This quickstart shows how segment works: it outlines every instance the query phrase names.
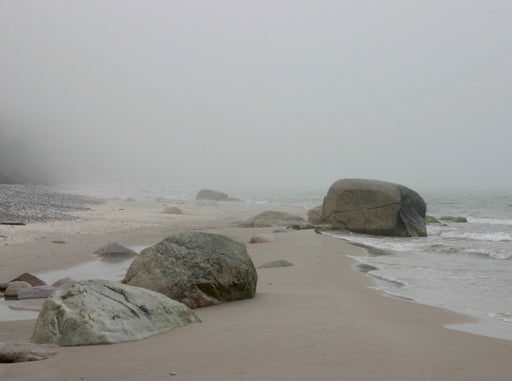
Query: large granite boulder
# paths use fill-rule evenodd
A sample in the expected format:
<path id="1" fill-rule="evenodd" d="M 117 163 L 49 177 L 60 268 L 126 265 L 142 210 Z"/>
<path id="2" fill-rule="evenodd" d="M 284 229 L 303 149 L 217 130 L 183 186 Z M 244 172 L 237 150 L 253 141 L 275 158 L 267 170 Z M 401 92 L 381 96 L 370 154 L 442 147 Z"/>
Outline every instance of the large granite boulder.
<path id="1" fill-rule="evenodd" d="M 382 181 L 361 179 L 341 179 L 332 184 L 323 202 L 321 221 L 325 224 L 331 224 L 333 229 L 345 229 L 353 232 L 387 236 L 426 236 L 425 216 L 426 210 L 426 204 L 422 197 L 414 191 L 402 185 Z"/>
<path id="2" fill-rule="evenodd" d="M 227 201 L 229 200 L 229 196 L 225 193 L 213 190 L 207 189 L 203 189 L 198 192 L 196 196 L 196 200 L 206 200 L 223 201 Z"/>
<path id="3" fill-rule="evenodd" d="M 192 308 L 218 304 L 227 301 L 232 301 L 254 297 L 256 291 L 257 273 L 244 245 L 222 235 L 199 232 L 186 232 L 167 237 L 159 243 L 143 250 L 139 256 L 131 264 L 123 281 L 124 283 L 154 290 L 181 302 Z"/>
<path id="4" fill-rule="evenodd" d="M 242 227 L 263 227 L 282 226 L 286 226 L 293 223 L 302 224 L 307 222 L 301 217 L 284 212 L 274 211 L 265 211 L 261 213 L 248 219 L 241 224 Z"/>
<path id="5" fill-rule="evenodd" d="M 45 301 L 37 320 L 32 339 L 33 343 L 69 346 L 103 344 L 137 340 L 170 330 L 194 322 L 198 322 L 199 318 L 186 306 L 162 295 L 146 289 L 125 285 L 118 282 L 102 280 L 87 280 L 64 285 L 57 289 L 52 296 Z"/>

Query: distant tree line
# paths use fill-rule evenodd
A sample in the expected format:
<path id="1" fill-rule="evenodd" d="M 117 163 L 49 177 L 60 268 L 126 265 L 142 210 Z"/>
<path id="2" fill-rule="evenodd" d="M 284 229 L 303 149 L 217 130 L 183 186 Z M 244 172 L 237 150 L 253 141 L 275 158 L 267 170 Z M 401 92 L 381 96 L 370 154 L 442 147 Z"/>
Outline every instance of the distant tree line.
<path id="1" fill-rule="evenodd" d="M 0 184 L 23 184 L 46 185 L 50 185 L 58 183 L 56 177 L 41 167 L 34 159 L 21 141 L 17 139 L 7 138 L 0 128 Z"/>

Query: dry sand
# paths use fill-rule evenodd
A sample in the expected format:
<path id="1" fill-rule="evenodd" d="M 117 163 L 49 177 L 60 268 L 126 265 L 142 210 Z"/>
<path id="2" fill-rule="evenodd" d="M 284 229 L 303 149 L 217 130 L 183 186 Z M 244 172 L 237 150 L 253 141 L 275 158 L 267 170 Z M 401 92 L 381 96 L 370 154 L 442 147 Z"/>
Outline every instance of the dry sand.
<path id="1" fill-rule="evenodd" d="M 444 325 L 467 321 L 467 317 L 440 309 L 383 296 L 371 288 L 373 280 L 352 268 L 352 260 L 346 255 L 356 255 L 363 249 L 308 230 L 277 234 L 277 242 L 246 245 L 256 267 L 271 260 L 284 259 L 294 263 L 294 267 L 258 269 L 259 282 L 256 298 L 195 310 L 203 321 L 140 341 L 111 345 L 74 347 L 51 347 L 59 353 L 48 360 L 14 364 L 0 364 L 0 380 L 326 380 L 510 380 L 512 376 L 512 342 L 446 329 Z M 151 245 L 172 232 L 195 229 L 221 233 L 247 243 L 254 232 L 269 233 L 273 228 L 245 229 L 234 227 L 234 222 L 272 208 L 267 205 L 232 203 L 187 203 L 178 205 L 186 215 L 163 215 L 162 211 L 166 205 L 149 199 L 135 202 L 112 200 L 80 214 L 82 220 L 62 223 L 36 224 L 18 227 L 1 227 L 0 234 L 7 235 L 9 240 L 0 242 L 0 280 L 9 280 L 25 271 L 34 273 L 95 259 L 93 251 L 110 239 L 129 245 Z M 29 342 L 35 321 L 0 322 L 0 342 Z M 285 208 L 289 212 L 305 215 L 305 209 Z M 54 244 L 52 240 L 63 240 L 67 244 Z"/>

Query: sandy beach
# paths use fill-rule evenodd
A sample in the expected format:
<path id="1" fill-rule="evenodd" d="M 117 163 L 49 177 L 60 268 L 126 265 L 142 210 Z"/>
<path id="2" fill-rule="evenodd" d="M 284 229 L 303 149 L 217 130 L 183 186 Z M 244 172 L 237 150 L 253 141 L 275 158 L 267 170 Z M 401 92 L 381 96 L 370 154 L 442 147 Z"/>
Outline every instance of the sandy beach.
<path id="1" fill-rule="evenodd" d="M 445 325 L 470 321 L 468 317 L 441 309 L 387 297 L 372 289 L 372 279 L 353 268 L 353 260 L 346 255 L 356 255 L 365 249 L 307 230 L 276 234 L 277 241 L 263 244 L 247 244 L 255 232 L 271 233 L 274 228 L 239 228 L 236 223 L 272 207 L 257 204 L 229 202 L 161 202 L 149 198 L 135 201 L 111 199 L 86 211 L 76 212 L 79 220 L 0 227 L 0 233 L 8 238 L 0 242 L 0 281 L 9 280 L 25 272 L 35 273 L 67 267 L 96 259 L 93 251 L 111 239 L 126 245 L 149 246 L 177 231 L 196 230 L 221 233 L 245 244 L 256 267 L 271 260 L 284 259 L 294 263 L 292 267 L 260 269 L 256 298 L 194 310 L 203 321 L 140 341 L 98 346 L 50 347 L 58 353 L 48 360 L 13 364 L 0 364 L 0 379 L 7 380 L 362 380 L 509 380 L 512 373 L 512 342 L 446 329 Z M 0 343 L 29 343 L 35 320 L 0 322 Z M 181 215 L 161 213 L 165 207 L 174 204 L 185 212 Z M 305 216 L 306 210 L 294 207 L 279 207 L 283 211 Z M 56 239 L 66 244 L 55 244 Z"/>

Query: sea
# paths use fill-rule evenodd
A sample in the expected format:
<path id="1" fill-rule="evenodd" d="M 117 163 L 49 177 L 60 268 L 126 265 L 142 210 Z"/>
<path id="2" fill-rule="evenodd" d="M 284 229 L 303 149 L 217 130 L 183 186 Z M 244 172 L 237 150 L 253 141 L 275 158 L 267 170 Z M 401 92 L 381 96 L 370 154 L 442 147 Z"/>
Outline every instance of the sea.
<path id="1" fill-rule="evenodd" d="M 373 280 L 373 287 L 388 296 L 413 302 L 435 306 L 472 316 L 475 322 L 448 326 L 451 328 L 512 341 L 512 191 L 457 191 L 419 191 L 427 205 L 427 215 L 440 219 L 444 216 L 465 217 L 467 222 L 440 221 L 441 224 L 427 224 L 428 237 L 383 237 L 352 233 L 324 232 L 336 238 L 366 248 L 361 255 L 353 256 L 354 268 L 363 272 Z M 266 191 L 234 191 L 225 193 L 251 203 L 268 204 L 268 208 L 279 205 L 300 207 L 306 211 L 321 204 L 327 190 L 295 191 L 283 189 Z M 126 190 L 118 189 L 110 194 L 104 189 L 82 187 L 73 187 L 93 196 L 111 196 L 115 194 L 122 197 L 137 195 L 194 201 L 196 192 L 161 189 L 157 191 L 149 189 Z M 74 191 L 70 188 L 58 189 L 64 192 Z"/>
<path id="2" fill-rule="evenodd" d="M 352 257 L 356 261 L 355 266 L 373 279 L 374 287 L 386 295 L 418 303 L 440 307 L 474 317 L 474 322 L 448 326 L 450 328 L 503 339 L 512 340 L 512 191 L 457 191 L 430 191 L 421 193 L 427 205 L 427 214 L 440 220 L 440 224 L 427 224 L 428 237 L 384 237 L 352 233 L 325 233 L 341 240 L 353 243 L 366 249 L 364 254 Z M 260 200 L 252 194 L 252 202 L 264 202 L 300 206 L 309 209 L 322 203 L 325 192 L 291 192 L 281 191 L 268 194 Z M 468 222 L 454 222 L 439 219 L 444 216 L 464 217 Z"/>

